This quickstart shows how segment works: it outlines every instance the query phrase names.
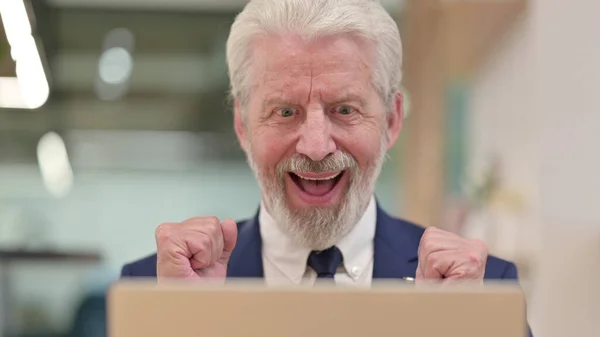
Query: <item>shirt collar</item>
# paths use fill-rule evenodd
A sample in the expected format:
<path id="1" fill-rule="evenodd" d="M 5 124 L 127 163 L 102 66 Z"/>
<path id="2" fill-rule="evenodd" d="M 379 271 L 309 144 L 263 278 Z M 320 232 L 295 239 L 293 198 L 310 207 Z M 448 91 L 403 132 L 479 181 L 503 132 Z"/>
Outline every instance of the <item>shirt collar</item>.
<path id="1" fill-rule="evenodd" d="M 263 257 L 277 268 L 294 283 L 300 283 L 306 271 L 307 265 L 307 260 L 311 250 L 296 243 L 282 231 L 274 219 L 267 211 L 262 202 L 261 204 L 259 218 Z M 358 222 L 350 232 L 335 245 L 342 251 L 344 268 L 349 277 L 356 280 L 366 271 L 369 264 L 373 258 L 373 242 L 375 234 L 376 220 L 376 199 L 372 197 L 365 211 Z"/>
<path id="2" fill-rule="evenodd" d="M 338 242 L 337 246 L 342 253 L 344 261 L 343 263 L 347 274 L 354 280 L 358 279 L 367 269 L 367 267 L 373 258 L 373 241 L 375 236 L 376 222 L 376 214 L 377 212 L 375 198 L 372 197 L 365 211 L 354 228 L 344 237 Z"/>

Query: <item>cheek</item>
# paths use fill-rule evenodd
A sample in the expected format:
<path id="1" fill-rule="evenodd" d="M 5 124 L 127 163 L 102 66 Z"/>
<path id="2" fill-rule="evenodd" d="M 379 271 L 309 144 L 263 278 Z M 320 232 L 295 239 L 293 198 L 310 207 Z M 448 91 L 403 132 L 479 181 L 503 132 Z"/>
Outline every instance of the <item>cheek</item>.
<path id="1" fill-rule="evenodd" d="M 289 150 L 291 141 L 280 135 L 277 135 L 270 132 L 265 132 L 263 133 L 258 133 L 253 135 L 252 140 L 252 152 L 257 165 L 263 169 L 272 172 L 280 161 L 285 158 Z"/>
<path id="2" fill-rule="evenodd" d="M 356 135 L 345 140 L 342 145 L 344 149 L 350 153 L 358 162 L 360 169 L 364 170 L 370 167 L 376 163 L 380 156 L 381 150 L 381 133 L 369 133 L 371 132 L 362 134 L 359 136 Z"/>

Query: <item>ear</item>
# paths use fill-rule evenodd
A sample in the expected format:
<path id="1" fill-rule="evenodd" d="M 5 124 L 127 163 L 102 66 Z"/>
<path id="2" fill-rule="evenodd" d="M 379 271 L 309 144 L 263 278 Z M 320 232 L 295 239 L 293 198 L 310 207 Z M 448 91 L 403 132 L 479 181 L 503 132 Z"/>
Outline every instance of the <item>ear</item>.
<path id="1" fill-rule="evenodd" d="M 394 145 L 399 137 L 403 121 L 404 113 L 403 105 L 404 99 L 402 92 L 399 91 L 395 96 L 393 104 L 391 108 L 391 113 L 387 117 L 387 139 L 388 143 L 387 148 L 388 152 Z"/>
<path id="2" fill-rule="evenodd" d="M 237 97 L 234 101 L 234 127 L 239 143 L 243 150 L 247 150 L 246 147 L 247 142 L 246 133 L 246 129 L 244 120 L 242 116 L 242 108 L 240 103 Z"/>

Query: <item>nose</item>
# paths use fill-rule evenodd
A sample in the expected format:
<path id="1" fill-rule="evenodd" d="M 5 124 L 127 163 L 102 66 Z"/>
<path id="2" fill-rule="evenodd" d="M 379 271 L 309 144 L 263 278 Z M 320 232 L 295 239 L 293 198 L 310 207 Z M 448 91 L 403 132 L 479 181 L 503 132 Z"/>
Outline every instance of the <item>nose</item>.
<path id="1" fill-rule="evenodd" d="M 319 161 L 323 159 L 328 155 L 334 153 L 336 150 L 336 145 L 331 135 L 331 122 L 325 115 L 324 111 L 321 109 L 315 109 L 306 113 L 306 118 L 301 127 L 299 140 L 296 146 L 296 152 L 305 155 L 314 161 Z"/>

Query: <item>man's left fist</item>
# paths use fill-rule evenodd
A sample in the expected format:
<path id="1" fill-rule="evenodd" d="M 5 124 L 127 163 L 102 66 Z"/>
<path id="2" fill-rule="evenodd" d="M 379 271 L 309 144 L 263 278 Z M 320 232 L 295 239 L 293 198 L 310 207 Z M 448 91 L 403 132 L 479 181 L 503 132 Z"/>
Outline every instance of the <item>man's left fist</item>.
<path id="1" fill-rule="evenodd" d="M 468 239 L 463 238 L 455 234 L 433 227 L 429 227 L 425 231 L 421 239 L 418 251 L 418 265 L 416 273 L 416 279 L 417 283 L 421 283 L 425 280 L 443 280 L 444 284 L 450 281 L 460 280 L 473 281 L 483 281 L 488 254 L 488 250 L 486 244 L 480 240 Z"/>

